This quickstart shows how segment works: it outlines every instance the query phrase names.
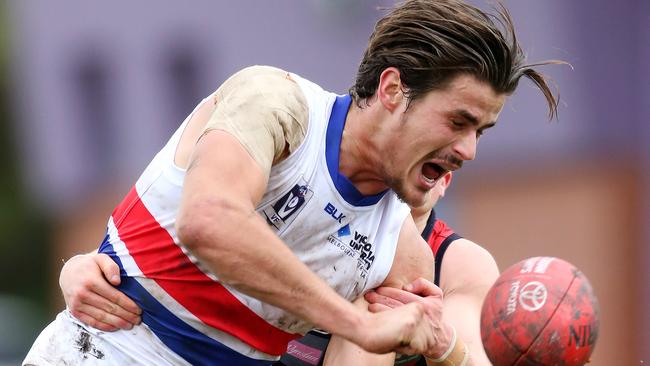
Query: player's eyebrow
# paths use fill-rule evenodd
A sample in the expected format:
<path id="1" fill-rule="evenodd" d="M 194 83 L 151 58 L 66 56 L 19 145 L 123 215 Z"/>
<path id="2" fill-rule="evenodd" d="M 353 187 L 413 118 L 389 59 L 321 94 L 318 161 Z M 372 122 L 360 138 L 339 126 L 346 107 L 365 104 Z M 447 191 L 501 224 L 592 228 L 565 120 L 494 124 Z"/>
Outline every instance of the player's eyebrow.
<path id="1" fill-rule="evenodd" d="M 464 109 L 457 109 L 452 112 L 453 113 L 457 115 L 458 115 L 467 121 L 474 126 L 479 126 L 480 123 L 478 118 L 470 112 Z M 497 123 L 494 121 L 487 123 L 480 128 L 484 129 L 487 129 L 492 127 Z"/>

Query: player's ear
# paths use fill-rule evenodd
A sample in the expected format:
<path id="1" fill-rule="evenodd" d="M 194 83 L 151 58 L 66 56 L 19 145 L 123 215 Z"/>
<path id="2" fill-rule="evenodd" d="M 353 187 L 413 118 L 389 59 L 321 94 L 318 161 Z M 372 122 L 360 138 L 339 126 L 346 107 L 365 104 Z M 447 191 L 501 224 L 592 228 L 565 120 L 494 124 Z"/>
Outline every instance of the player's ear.
<path id="1" fill-rule="evenodd" d="M 402 90 L 403 86 L 401 82 L 400 73 L 398 69 L 394 67 L 389 67 L 381 73 L 377 90 L 378 99 L 387 110 L 391 112 L 395 111 L 402 102 L 404 95 Z"/>

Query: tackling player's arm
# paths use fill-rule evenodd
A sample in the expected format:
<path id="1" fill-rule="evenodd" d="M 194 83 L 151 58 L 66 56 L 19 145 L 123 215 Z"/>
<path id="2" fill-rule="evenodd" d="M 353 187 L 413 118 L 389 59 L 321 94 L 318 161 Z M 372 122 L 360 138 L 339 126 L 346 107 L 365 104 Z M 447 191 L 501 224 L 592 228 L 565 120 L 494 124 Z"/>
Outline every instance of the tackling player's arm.
<path id="1" fill-rule="evenodd" d="M 456 329 L 457 337 L 467 345 L 470 355 L 467 365 L 491 366 L 483 349 L 480 331 L 480 318 L 482 302 L 488 290 L 498 276 L 498 268 L 493 258 L 487 250 L 469 240 L 460 238 L 454 241 L 448 248 L 445 254 L 441 270 L 441 287 L 444 292 L 444 303 L 443 319 Z M 413 295 L 401 290 L 386 287 L 382 287 L 366 295 L 367 299 L 375 306 L 393 308 L 414 301 Z M 429 364 L 436 364 L 429 361 Z"/>
<path id="2" fill-rule="evenodd" d="M 444 305 L 443 318 L 455 327 L 459 338 L 463 340 L 468 346 L 473 364 L 479 366 L 491 366 L 483 348 L 480 331 L 480 318 L 482 303 L 488 291 L 498 276 L 499 272 L 497 265 L 491 254 L 486 250 L 472 241 L 462 238 L 454 241 L 448 248 L 445 254 L 441 270 L 441 281 L 440 286 L 444 292 Z"/>

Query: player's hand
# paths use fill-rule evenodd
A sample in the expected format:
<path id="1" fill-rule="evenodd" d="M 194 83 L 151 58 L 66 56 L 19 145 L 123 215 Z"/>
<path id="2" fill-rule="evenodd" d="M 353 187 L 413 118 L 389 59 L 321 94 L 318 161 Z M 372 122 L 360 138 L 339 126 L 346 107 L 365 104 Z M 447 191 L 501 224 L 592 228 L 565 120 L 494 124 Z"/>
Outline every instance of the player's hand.
<path id="1" fill-rule="evenodd" d="M 406 354 L 420 354 L 430 348 L 435 341 L 434 335 L 426 320 L 427 315 L 425 307 L 422 303 L 415 302 L 398 308 L 378 313 L 366 313 L 367 317 L 358 333 L 350 340 L 369 352 L 382 354 L 394 351 Z"/>
<path id="2" fill-rule="evenodd" d="M 442 290 L 431 282 L 423 278 L 419 278 L 411 283 L 406 285 L 401 289 L 389 287 L 380 287 L 366 294 L 365 298 L 369 303 L 368 310 L 374 313 L 383 312 L 401 307 L 407 304 L 418 303 L 422 305 L 426 315 L 422 319 L 424 326 L 428 327 L 432 334 L 433 340 L 431 345 L 421 353 L 428 357 L 435 359 L 441 356 L 448 349 L 452 339 L 453 330 L 450 325 L 446 324 L 442 319 L 443 301 L 443 295 Z"/>
<path id="3" fill-rule="evenodd" d="M 87 254 L 75 256 L 66 262 L 60 274 L 59 282 L 66 303 L 72 315 L 84 323 L 91 326 L 104 331 L 114 331 L 120 329 L 130 329 L 141 322 L 141 309 L 127 296 L 113 287 L 120 284 L 119 266 L 108 256 L 104 254 Z"/>

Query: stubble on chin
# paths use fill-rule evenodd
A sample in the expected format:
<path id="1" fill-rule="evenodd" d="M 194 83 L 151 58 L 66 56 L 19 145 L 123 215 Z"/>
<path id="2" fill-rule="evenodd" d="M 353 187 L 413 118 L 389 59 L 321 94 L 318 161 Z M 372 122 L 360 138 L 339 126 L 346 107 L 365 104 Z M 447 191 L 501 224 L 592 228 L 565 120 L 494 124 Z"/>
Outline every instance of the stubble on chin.
<path id="1" fill-rule="evenodd" d="M 388 187 L 395 192 L 399 200 L 407 204 L 412 207 L 419 207 L 425 203 L 426 192 L 421 195 L 423 196 L 413 197 L 413 193 L 409 195 L 409 192 L 406 186 L 406 182 L 404 180 L 398 179 L 391 177 L 386 177 L 385 181 Z"/>

